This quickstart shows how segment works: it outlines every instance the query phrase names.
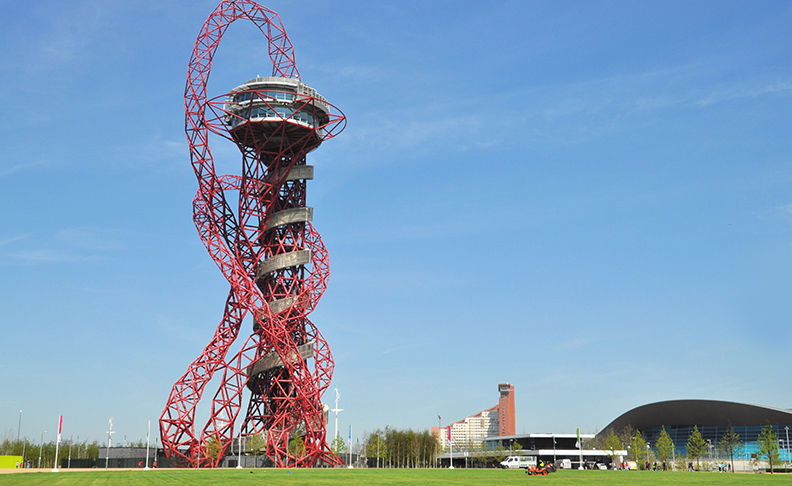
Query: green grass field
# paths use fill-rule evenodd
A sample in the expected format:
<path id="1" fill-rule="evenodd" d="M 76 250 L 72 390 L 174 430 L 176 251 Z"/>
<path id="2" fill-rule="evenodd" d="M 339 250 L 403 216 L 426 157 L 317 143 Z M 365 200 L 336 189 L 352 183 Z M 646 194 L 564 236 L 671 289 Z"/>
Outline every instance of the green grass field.
<path id="1" fill-rule="evenodd" d="M 502 486 L 543 484 L 554 485 L 601 485 L 605 486 L 632 485 L 725 485 L 792 484 L 792 474 L 729 474 L 672 472 L 608 471 L 561 471 L 545 476 L 529 476 L 518 470 L 478 469 L 435 470 L 429 469 L 298 469 L 291 470 L 275 469 L 250 469 L 184 470 L 163 469 L 147 471 L 138 470 L 132 471 L 49 472 L 8 474 L 0 474 L 0 485 L 118 486 L 135 485 L 170 486 L 231 485 L 259 485 L 263 484 L 336 486 L 347 485 L 395 485 L 435 486 L 451 485 Z"/>

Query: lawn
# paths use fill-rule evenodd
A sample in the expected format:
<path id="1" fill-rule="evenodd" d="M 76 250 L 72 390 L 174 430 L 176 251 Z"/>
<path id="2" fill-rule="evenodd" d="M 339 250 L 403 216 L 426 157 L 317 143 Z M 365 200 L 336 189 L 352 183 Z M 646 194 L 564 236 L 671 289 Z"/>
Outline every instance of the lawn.
<path id="1" fill-rule="evenodd" d="M 137 485 L 168 486 L 233 485 L 258 485 L 265 483 L 283 485 L 352 485 L 439 486 L 463 484 L 481 486 L 503 486 L 537 484 L 545 484 L 557 486 L 586 484 L 607 486 L 630 485 L 717 485 L 792 484 L 792 474 L 735 474 L 668 472 L 616 471 L 561 471 L 545 476 L 529 476 L 518 470 L 476 469 L 298 469 L 291 470 L 277 469 L 249 469 L 185 470 L 161 469 L 148 471 L 103 470 L 79 472 L 72 471 L 7 474 L 0 475 L 0 485 L 116 486 Z"/>

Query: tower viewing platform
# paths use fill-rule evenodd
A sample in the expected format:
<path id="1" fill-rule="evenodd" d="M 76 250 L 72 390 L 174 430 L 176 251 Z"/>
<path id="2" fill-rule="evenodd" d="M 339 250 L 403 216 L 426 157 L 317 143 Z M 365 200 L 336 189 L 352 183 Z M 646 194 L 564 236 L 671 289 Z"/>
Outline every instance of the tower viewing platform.
<path id="1" fill-rule="evenodd" d="M 223 119 L 235 141 L 245 146 L 259 149 L 276 145 L 289 144 L 307 137 L 315 139 L 311 143 L 314 149 L 325 137 L 325 128 L 331 121 L 332 106 L 314 89 L 297 79 L 280 77 L 257 77 L 233 89 L 225 95 Z"/>

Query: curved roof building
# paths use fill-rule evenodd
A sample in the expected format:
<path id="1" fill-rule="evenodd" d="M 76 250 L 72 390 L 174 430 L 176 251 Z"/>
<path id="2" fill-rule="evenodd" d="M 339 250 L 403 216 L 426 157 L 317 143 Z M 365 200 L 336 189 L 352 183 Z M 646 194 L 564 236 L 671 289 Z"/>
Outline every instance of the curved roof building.
<path id="1" fill-rule="evenodd" d="M 711 443 L 713 458 L 717 453 L 717 445 L 730 423 L 745 445 L 739 455 L 744 459 L 757 451 L 756 440 L 764 425 L 771 424 L 779 439 L 782 459 L 789 459 L 788 433 L 792 427 L 792 411 L 778 408 L 733 402 L 713 400 L 670 400 L 643 405 L 626 412 L 611 422 L 600 434 L 608 434 L 610 430 L 617 432 L 630 425 L 639 431 L 650 446 L 654 446 L 663 426 L 673 440 L 677 454 L 685 454 L 687 440 L 694 427 L 698 427 L 704 439 Z"/>

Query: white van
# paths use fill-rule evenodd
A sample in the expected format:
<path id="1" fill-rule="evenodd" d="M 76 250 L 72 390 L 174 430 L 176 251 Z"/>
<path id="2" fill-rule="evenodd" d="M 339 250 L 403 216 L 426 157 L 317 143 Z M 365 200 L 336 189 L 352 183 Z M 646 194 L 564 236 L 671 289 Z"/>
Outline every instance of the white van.
<path id="1" fill-rule="evenodd" d="M 532 456 L 531 457 L 519 456 L 508 456 L 505 460 L 500 463 L 501 467 L 507 469 L 516 469 L 520 468 L 524 469 L 530 466 L 537 466 L 536 457 Z"/>

